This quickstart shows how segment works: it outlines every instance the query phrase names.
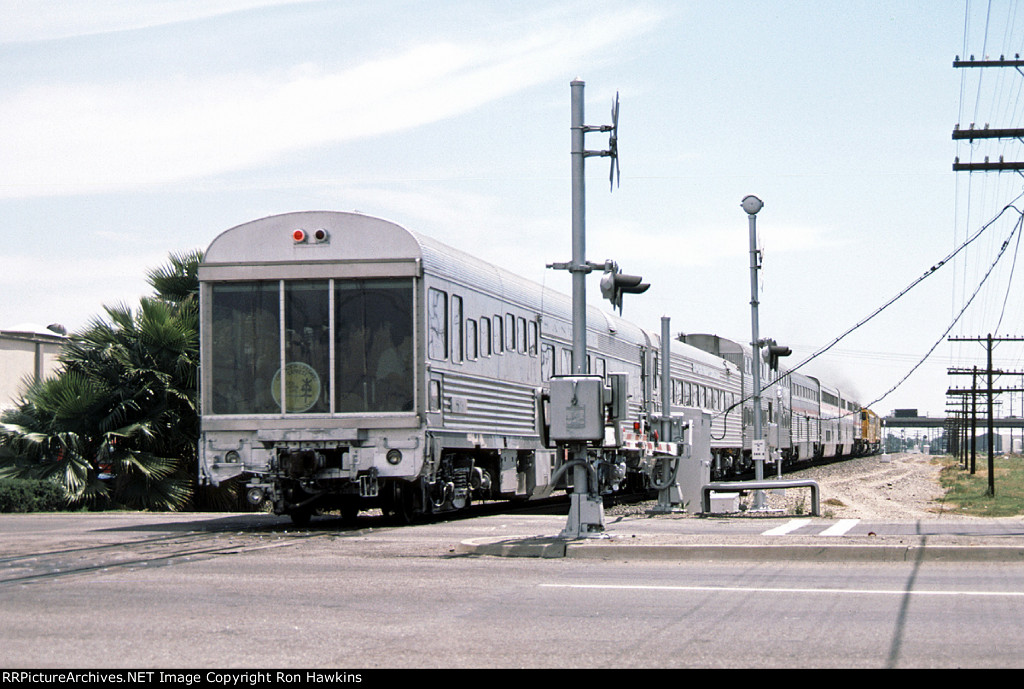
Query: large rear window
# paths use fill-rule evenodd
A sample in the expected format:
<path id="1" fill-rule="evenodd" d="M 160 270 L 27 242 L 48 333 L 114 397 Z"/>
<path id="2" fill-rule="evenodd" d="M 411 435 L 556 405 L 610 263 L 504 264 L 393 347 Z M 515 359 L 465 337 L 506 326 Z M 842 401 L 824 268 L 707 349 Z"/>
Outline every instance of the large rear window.
<path id="1" fill-rule="evenodd" d="M 212 414 L 349 413 L 413 411 L 414 401 L 413 356 L 413 288 L 411 279 L 381 279 L 373 280 L 309 280 L 214 283 L 211 287 L 210 359 L 212 389 L 208 397 Z"/>

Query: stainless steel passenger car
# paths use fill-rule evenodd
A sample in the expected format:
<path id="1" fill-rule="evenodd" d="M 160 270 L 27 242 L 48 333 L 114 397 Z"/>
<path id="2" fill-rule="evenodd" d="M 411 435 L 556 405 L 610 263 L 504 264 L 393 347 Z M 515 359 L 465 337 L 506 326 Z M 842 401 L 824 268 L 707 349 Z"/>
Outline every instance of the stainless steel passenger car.
<path id="1" fill-rule="evenodd" d="M 772 372 L 762 360 L 760 375 L 762 383 L 761 399 L 763 435 L 774 456 L 787 464 L 818 458 L 836 458 L 877 452 L 878 442 L 870 445 L 863 440 L 864 430 L 860 420 L 867 411 L 837 387 L 822 383 L 818 378 L 788 371 L 784 367 Z M 743 439 L 738 452 L 727 446 L 712 447 L 715 454 L 713 475 L 718 477 L 746 471 L 751 465 L 751 443 L 753 424 L 752 347 L 716 335 L 704 334 L 688 334 L 681 337 L 684 341 L 742 366 L 743 386 L 742 428 Z M 733 410 L 728 417 L 739 416 Z"/>
<path id="2" fill-rule="evenodd" d="M 553 375 L 571 373 L 571 299 L 388 221 L 353 213 L 306 212 L 267 217 L 226 231 L 213 241 L 200 268 L 202 327 L 200 481 L 215 484 L 238 477 L 246 479 L 254 500 L 266 496 L 277 511 L 304 522 L 316 508 L 333 508 L 350 515 L 376 505 L 401 517 L 460 509 L 475 498 L 529 498 L 546 489 L 561 458 L 543 442 L 542 393 Z M 651 416 L 659 413 L 658 336 L 591 306 L 588 315 L 588 371 L 594 374 L 627 373 L 630 416 L 622 422 L 626 443 L 606 462 L 611 484 L 642 473 L 656 453 L 672 451 L 649 434 Z M 674 408 L 690 405 L 720 412 L 742 396 L 741 377 L 735 364 L 685 345 L 674 344 L 671 366 Z M 737 428 L 726 428 L 723 419 L 711 430 L 734 445 L 742 440 Z"/>
<path id="3" fill-rule="evenodd" d="M 547 493 L 563 457 L 547 444 L 543 401 L 552 376 L 574 373 L 570 298 L 391 222 L 355 213 L 303 212 L 268 217 L 227 230 L 212 242 L 200 267 L 201 327 L 201 397 L 200 482 L 216 485 L 231 479 L 246 480 L 251 500 L 270 499 L 276 511 L 303 523 L 317 508 L 337 509 L 347 516 L 375 506 L 402 518 L 461 509 L 475 499 L 526 499 Z M 679 450 L 657 436 L 655 420 L 662 415 L 660 336 L 594 307 L 589 307 L 587 372 L 594 375 L 627 374 L 628 418 L 616 420 L 622 445 L 601 447 L 599 468 L 606 486 L 645 485 L 657 458 Z M 672 344 L 668 399 L 674 416 L 694 407 L 709 413 L 714 476 L 721 476 L 749 469 L 752 419 L 751 348 L 713 335 L 694 335 Z M 796 373 L 775 381 L 765 367 L 762 412 L 768 446 L 785 461 L 841 454 L 854 448 L 857 416 L 846 413 L 851 404 L 838 390 Z"/>

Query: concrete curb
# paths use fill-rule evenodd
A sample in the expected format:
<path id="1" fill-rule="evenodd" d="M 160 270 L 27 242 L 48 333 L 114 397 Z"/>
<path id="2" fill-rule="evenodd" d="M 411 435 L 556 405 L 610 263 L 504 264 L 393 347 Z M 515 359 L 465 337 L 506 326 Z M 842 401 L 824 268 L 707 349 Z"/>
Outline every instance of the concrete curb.
<path id="1" fill-rule="evenodd" d="M 510 537 L 501 539 L 489 538 L 483 538 L 466 540 L 461 542 L 456 549 L 458 553 L 510 557 L 562 558 L 567 556 L 570 541 L 556 537 Z"/>
<path id="2" fill-rule="evenodd" d="M 1024 562 L 1024 545 L 918 545 L 896 544 L 862 545 L 826 544 L 624 544 L 607 541 L 570 541 L 554 537 L 509 537 L 500 539 L 485 538 L 463 541 L 457 549 L 459 553 L 506 557 L 564 558 L 661 561 L 706 561 L 771 560 L 817 562 L 911 562 L 934 561 L 957 562 Z"/>

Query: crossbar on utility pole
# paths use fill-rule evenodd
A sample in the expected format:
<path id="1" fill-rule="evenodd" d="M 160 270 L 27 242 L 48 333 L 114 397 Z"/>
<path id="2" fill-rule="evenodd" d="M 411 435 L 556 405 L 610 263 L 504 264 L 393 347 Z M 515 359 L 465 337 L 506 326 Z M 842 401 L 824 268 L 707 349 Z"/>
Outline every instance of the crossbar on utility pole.
<path id="1" fill-rule="evenodd" d="M 1024 130 L 1017 128 L 1004 128 L 990 129 L 987 124 L 981 129 L 977 129 L 972 122 L 967 129 L 961 129 L 958 123 L 955 127 L 952 136 L 953 140 L 965 140 L 1019 138 L 1024 137 Z M 1017 161 L 1007 162 L 1000 156 L 998 162 L 990 162 L 987 156 L 981 163 L 961 163 L 958 156 L 954 159 L 953 171 L 985 172 L 1019 172 L 1024 171 L 1024 162 Z M 1024 75 L 1021 69 L 1024 63 L 1019 54 L 1015 54 L 1014 59 L 1008 60 L 1002 55 L 996 60 L 975 60 L 972 54 L 969 60 L 961 60 L 958 55 L 953 63 L 953 68 L 973 68 L 1014 67 L 1019 74 Z"/>
<path id="2" fill-rule="evenodd" d="M 1024 138 L 1024 129 L 970 129 L 962 130 L 958 128 L 953 130 L 952 140 L 969 140 L 999 138 Z"/>

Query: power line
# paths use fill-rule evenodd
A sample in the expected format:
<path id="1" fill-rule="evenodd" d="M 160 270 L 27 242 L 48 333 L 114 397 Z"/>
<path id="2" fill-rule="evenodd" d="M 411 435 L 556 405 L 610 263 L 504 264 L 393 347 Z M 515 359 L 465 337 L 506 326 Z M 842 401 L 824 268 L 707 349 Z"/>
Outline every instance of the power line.
<path id="1" fill-rule="evenodd" d="M 908 293 L 924 280 L 934 274 L 943 266 L 978 238 L 1005 213 L 1012 207 L 1020 216 L 1022 212 L 1013 205 L 1024 196 L 1024 191 L 1008 204 L 994 217 L 943 259 L 934 265 L 900 292 L 870 314 L 823 347 L 818 350 L 788 372 L 795 372 L 816 358 L 829 350 L 853 332 L 870 321 Z M 1004 252 L 1013 233 L 1011 237 L 1007 239 L 999 253 L 999 257 Z M 987 278 L 995 264 L 995 262 L 983 278 L 982 285 Z M 953 321 L 954 325 L 963 314 L 964 308 Z M 1020 223 L 1014 227 L 1014 233 Z"/>
<path id="2" fill-rule="evenodd" d="M 1021 227 L 1022 223 L 1018 222 L 1002 245 L 999 252 L 972 295 L 942 335 L 915 366 L 897 383 L 879 398 L 871 402 L 868 406 L 872 406 L 884 399 L 906 381 L 924 362 L 947 336 L 973 301 L 987 280 L 992 271 L 1003 255 L 1013 236 Z"/>

